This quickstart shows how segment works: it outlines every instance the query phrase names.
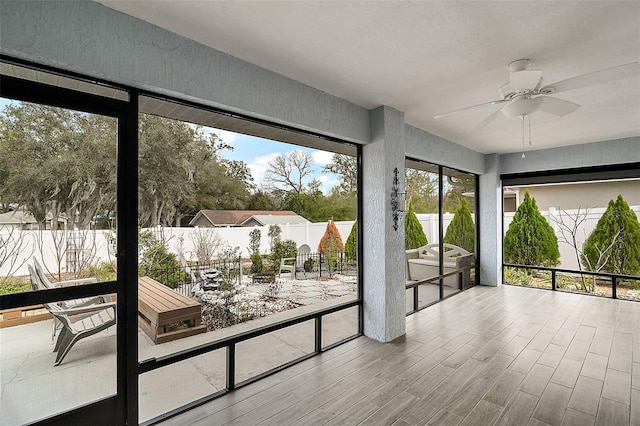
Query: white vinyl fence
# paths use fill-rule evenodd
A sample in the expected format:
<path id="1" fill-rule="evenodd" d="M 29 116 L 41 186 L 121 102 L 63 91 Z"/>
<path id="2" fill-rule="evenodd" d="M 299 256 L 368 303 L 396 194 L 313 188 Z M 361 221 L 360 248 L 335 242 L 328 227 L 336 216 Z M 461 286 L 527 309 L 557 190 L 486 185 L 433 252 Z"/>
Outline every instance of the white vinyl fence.
<path id="1" fill-rule="evenodd" d="M 28 274 L 27 266 L 31 263 L 31 258 L 35 255 L 41 260 L 49 271 L 57 271 L 59 264 L 62 271 L 72 271 L 75 264 L 85 263 L 90 259 L 92 264 L 115 260 L 114 249 L 110 242 L 113 238 L 113 233 L 109 231 L 55 231 L 49 230 L 19 231 L 9 228 L 0 228 L 0 241 L 5 245 L 0 247 L 5 253 L 13 251 L 17 252 L 0 266 L 0 276 Z M 220 248 L 237 247 L 244 258 L 249 256 L 249 233 L 254 229 L 259 229 L 261 233 L 260 251 L 265 254 L 269 252 L 268 226 L 253 227 L 199 228 L 214 233 L 220 238 Z M 182 252 L 187 260 L 197 260 L 194 246 L 196 228 L 185 228 L 158 227 L 149 229 L 160 239 L 166 242 L 171 252 L 177 253 Z M 286 224 L 281 226 L 283 240 L 294 240 L 297 246 L 308 244 L 314 253 L 328 224 L 324 223 Z M 557 221 L 553 219 L 568 221 L 568 217 L 576 214 L 576 210 L 570 210 L 565 213 L 553 208 L 540 213 L 547 219 L 558 235 L 562 268 L 578 269 L 574 250 L 564 242 Z M 417 214 L 418 218 L 423 227 L 429 243 L 438 243 L 438 214 Z M 578 230 L 578 243 L 583 243 L 594 228 L 606 208 L 590 209 L 587 219 Z M 354 221 L 340 221 L 335 223 L 345 243 Z M 513 219 L 514 213 L 504 213 L 504 233 Z M 454 214 L 444 214 L 445 231 L 453 218 Z M 640 206 L 631 206 L 636 213 L 640 218 Z M 0 251 L 1 261 L 3 251 Z"/>
<path id="2" fill-rule="evenodd" d="M 549 223 L 554 230 L 558 238 L 558 242 L 560 254 L 560 268 L 569 269 L 580 269 L 574 248 L 566 241 L 571 241 L 571 235 L 567 232 L 562 232 L 562 223 L 572 228 L 578 214 L 582 217 L 585 213 L 585 209 L 578 210 L 574 209 L 565 211 L 551 207 L 548 211 L 541 211 L 541 213 Z M 583 244 L 595 228 L 598 221 L 606 210 L 606 208 L 595 208 L 586 210 L 586 216 L 577 228 L 576 235 L 576 243 L 581 250 Z M 503 232 L 506 233 L 515 213 L 504 213 Z M 640 206 L 630 206 L 630 207 L 640 220 Z"/>
<path id="3" fill-rule="evenodd" d="M 115 234 L 110 231 L 77 231 L 45 230 L 23 231 L 14 228 L 0 227 L 0 250 L 4 250 L 12 256 L 0 266 L 0 276 L 28 274 L 28 265 L 32 264 L 32 257 L 36 256 L 50 273 L 57 272 L 59 267 L 62 272 L 73 271 L 74 264 L 85 263 L 90 258 L 92 264 L 115 260 L 113 244 L 109 244 Z M 194 228 L 188 227 L 173 228 L 169 227 L 148 228 L 160 241 L 165 241 L 170 251 L 177 254 L 182 252 L 187 260 L 197 260 L 195 246 L 196 234 L 203 231 L 213 233 L 219 237 L 220 242 L 219 249 L 237 248 L 243 257 L 249 257 L 249 233 L 256 228 L 261 231 L 260 251 L 265 254 L 269 252 L 268 226 L 255 227 Z M 327 227 L 326 223 L 281 224 L 281 240 L 295 240 L 297 246 L 308 244 L 314 253 Z M 354 221 L 335 222 L 345 243 Z M 0 251 L 0 260 L 2 260 L 3 251 Z"/>

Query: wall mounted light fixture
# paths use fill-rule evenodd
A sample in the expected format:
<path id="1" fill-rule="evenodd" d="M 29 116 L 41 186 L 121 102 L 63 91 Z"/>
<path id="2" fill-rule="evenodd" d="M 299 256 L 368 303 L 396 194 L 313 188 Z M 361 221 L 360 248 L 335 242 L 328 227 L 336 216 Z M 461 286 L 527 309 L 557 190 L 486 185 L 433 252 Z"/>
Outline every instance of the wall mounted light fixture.
<path id="1" fill-rule="evenodd" d="M 406 199 L 405 201 L 406 192 L 400 192 L 398 174 L 398 170 L 397 166 L 394 170 L 394 175 L 392 183 L 391 194 L 392 220 L 393 218 L 393 228 L 397 231 L 399 226 L 398 223 L 402 215 L 404 214 L 406 205 Z"/>

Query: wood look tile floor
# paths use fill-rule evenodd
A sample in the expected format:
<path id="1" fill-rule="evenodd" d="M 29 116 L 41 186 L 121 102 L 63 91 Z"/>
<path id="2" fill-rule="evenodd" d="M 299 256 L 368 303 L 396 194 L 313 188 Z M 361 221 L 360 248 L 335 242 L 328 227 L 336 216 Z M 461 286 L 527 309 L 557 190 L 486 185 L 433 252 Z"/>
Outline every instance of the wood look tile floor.
<path id="1" fill-rule="evenodd" d="M 267 378 L 165 421 L 163 425 L 267 425 L 538 425 L 640 425 L 640 303 L 509 286 L 495 288 L 478 286 L 408 317 L 406 321 L 407 335 L 387 345 L 361 337 Z"/>

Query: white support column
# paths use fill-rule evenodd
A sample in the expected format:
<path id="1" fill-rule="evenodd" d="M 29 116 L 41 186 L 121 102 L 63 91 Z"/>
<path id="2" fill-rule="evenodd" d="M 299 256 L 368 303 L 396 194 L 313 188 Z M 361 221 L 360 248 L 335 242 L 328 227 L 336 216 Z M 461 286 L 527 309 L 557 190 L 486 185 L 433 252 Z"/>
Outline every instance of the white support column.
<path id="1" fill-rule="evenodd" d="M 502 188 L 500 178 L 500 156 L 497 154 L 485 155 L 485 174 L 479 176 L 480 192 L 479 196 L 480 204 L 480 280 L 479 284 L 493 286 L 502 285 Z"/>
<path id="2" fill-rule="evenodd" d="M 371 111 L 371 142 L 363 147 L 363 224 L 365 231 L 363 238 L 364 252 L 363 260 L 364 274 L 364 335 L 383 342 L 388 342 L 405 334 L 405 313 L 406 307 L 405 284 L 404 218 L 400 216 L 397 229 L 395 231 L 391 208 L 391 191 L 394 175 L 394 168 L 398 169 L 399 189 L 404 193 L 404 117 L 402 113 L 389 107 L 383 106 Z"/>

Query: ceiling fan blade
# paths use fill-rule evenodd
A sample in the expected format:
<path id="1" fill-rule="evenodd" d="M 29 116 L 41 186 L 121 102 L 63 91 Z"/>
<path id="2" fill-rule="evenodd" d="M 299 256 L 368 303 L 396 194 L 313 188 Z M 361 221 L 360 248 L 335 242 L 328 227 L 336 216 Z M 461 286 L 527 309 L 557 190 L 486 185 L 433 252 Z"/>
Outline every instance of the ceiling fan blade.
<path id="1" fill-rule="evenodd" d="M 546 96 L 541 96 L 537 98 L 543 100 L 540 106 L 540 110 L 544 111 L 551 114 L 561 117 L 573 112 L 580 107 L 580 105 L 564 100 Z"/>
<path id="2" fill-rule="evenodd" d="M 436 115 L 433 119 L 438 119 L 460 112 L 477 108 L 489 105 L 494 105 L 505 102 L 504 100 L 495 100 L 497 101 L 493 101 L 475 105 L 455 110 Z"/>
<path id="3" fill-rule="evenodd" d="M 535 89 L 540 81 L 542 75 L 542 71 L 525 71 L 510 72 L 510 86 L 513 91 L 530 91 Z"/>
<path id="4" fill-rule="evenodd" d="M 483 128 L 493 121 L 500 115 L 502 109 L 498 109 L 498 110 L 491 114 L 481 121 L 466 131 L 469 133 L 479 130 Z"/>
<path id="5" fill-rule="evenodd" d="M 543 94 L 546 89 L 552 88 L 551 93 L 561 92 L 601 84 L 608 82 L 635 76 L 640 74 L 640 63 L 635 62 L 618 66 L 597 71 L 557 82 L 544 87 L 539 91 Z"/>

